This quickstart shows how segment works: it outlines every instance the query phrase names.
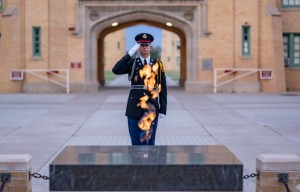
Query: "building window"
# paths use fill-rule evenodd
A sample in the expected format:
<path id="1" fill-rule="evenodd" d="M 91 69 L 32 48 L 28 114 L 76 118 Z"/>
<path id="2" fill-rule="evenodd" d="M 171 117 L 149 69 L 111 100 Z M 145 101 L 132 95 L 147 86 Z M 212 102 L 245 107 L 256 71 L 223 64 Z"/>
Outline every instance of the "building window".
<path id="1" fill-rule="evenodd" d="M 120 50 L 120 42 L 117 42 L 117 49 Z"/>
<path id="2" fill-rule="evenodd" d="M 181 47 L 181 42 L 180 41 L 176 41 L 176 45 L 177 49 L 180 49 Z"/>
<path id="3" fill-rule="evenodd" d="M 32 39 L 33 44 L 33 57 L 40 57 L 41 55 L 41 27 L 36 27 L 36 26 L 32 28 L 32 32 L 33 36 L 32 34 L 33 40 Z"/>
<path id="4" fill-rule="evenodd" d="M 170 62 L 171 60 L 169 56 L 167 58 L 167 62 Z"/>
<path id="5" fill-rule="evenodd" d="M 282 0 L 282 7 L 300 7 L 300 0 Z"/>
<path id="6" fill-rule="evenodd" d="M 250 56 L 250 48 L 251 50 L 250 41 L 250 26 L 243 26 L 242 29 L 242 55 L 245 56 Z"/>
<path id="7" fill-rule="evenodd" d="M 0 0 L 0 11 L 2 11 L 3 7 L 3 0 Z"/>
<path id="8" fill-rule="evenodd" d="M 181 60 L 180 56 L 177 56 L 176 59 L 176 65 L 180 66 L 181 62 Z"/>
<path id="9" fill-rule="evenodd" d="M 300 34 L 284 34 L 283 37 L 283 43 L 285 62 L 285 66 L 292 67 L 300 67 Z"/>
<path id="10" fill-rule="evenodd" d="M 289 60 L 289 37 L 287 36 L 283 36 L 283 41 L 284 57 L 284 63 L 286 67 L 288 66 L 290 61 Z"/>
<path id="11" fill-rule="evenodd" d="M 298 66 L 300 66 L 300 34 L 299 36 L 295 36 L 294 39 L 294 64 Z"/>

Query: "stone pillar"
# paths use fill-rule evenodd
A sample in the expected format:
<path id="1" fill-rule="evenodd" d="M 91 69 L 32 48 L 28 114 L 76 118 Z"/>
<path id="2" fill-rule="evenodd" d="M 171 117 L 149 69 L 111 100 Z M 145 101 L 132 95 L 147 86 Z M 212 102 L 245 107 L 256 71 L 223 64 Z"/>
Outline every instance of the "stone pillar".
<path id="1" fill-rule="evenodd" d="M 296 192 L 300 192 L 300 184 L 296 186 Z"/>
<path id="2" fill-rule="evenodd" d="M 31 157 L 30 155 L 22 154 L 15 155 L 11 154 L 0 154 L 0 175 L 4 173 L 10 173 L 10 182 L 5 183 L 4 191 L 7 192 L 31 192 L 32 190 L 32 185 L 30 180 L 29 179 L 29 173 L 31 170 Z"/>
<path id="3" fill-rule="evenodd" d="M 259 68 L 272 69 L 273 73 L 273 80 L 261 80 L 261 92 L 267 92 L 272 93 L 285 92 L 286 90 L 284 60 L 283 43 L 282 45 L 283 39 L 282 34 L 283 34 L 281 13 L 276 6 L 276 0 L 260 0 L 260 19 L 259 37 L 260 35 L 258 48 L 259 54 Z"/>
<path id="4" fill-rule="evenodd" d="M 296 191 L 296 185 L 300 183 L 300 157 L 296 155 L 292 154 L 264 154 L 257 156 L 256 161 L 256 166 L 257 170 L 260 174 L 260 176 L 257 180 L 256 185 L 256 192 L 267 192 L 265 191 L 279 192 L 286 191 L 286 189 L 283 182 L 278 181 L 278 173 L 284 173 L 288 174 L 288 185 L 291 191 Z"/>

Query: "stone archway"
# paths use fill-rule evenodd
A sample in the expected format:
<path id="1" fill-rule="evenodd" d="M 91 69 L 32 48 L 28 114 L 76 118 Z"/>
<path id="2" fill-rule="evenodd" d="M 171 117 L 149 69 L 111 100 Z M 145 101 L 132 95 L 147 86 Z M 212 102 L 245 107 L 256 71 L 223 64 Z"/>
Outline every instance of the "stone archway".
<path id="1" fill-rule="evenodd" d="M 198 81 L 198 39 L 200 27 L 196 18 L 194 17 L 198 17 L 200 12 L 200 5 L 199 0 L 192 0 L 187 3 L 184 1 L 173 1 L 177 4 L 170 4 L 170 1 L 165 0 L 144 2 L 137 2 L 133 0 L 129 0 L 125 5 L 117 5 L 118 1 L 103 1 L 99 2 L 90 0 L 79 0 L 79 6 L 85 8 L 83 13 L 79 11 L 79 15 L 84 15 L 85 44 L 85 76 L 87 89 L 98 89 L 98 75 L 102 76 L 101 69 L 98 73 L 98 67 L 99 63 L 98 57 L 102 54 L 103 50 L 98 45 L 100 40 L 100 46 L 106 34 L 119 29 L 138 24 L 145 24 L 165 29 L 176 33 L 180 38 L 182 42 L 182 57 L 184 65 L 183 65 L 181 70 L 183 74 L 181 74 L 182 79 L 181 83 L 186 85 L 190 82 Z M 114 22 L 119 22 L 118 26 L 112 29 L 111 24 Z M 165 25 L 167 22 L 171 22 L 174 27 L 169 28 Z"/>
<path id="2" fill-rule="evenodd" d="M 166 25 L 162 25 L 158 23 L 151 21 L 139 20 L 135 21 L 121 24 L 116 27 L 110 27 L 106 29 L 103 30 L 99 36 L 98 41 L 98 56 L 97 61 L 98 67 L 98 71 L 97 76 L 100 83 L 103 87 L 105 81 L 104 76 L 104 67 L 103 63 L 104 53 L 104 49 L 103 47 L 105 38 L 108 34 L 118 30 L 123 29 L 127 27 L 133 26 L 141 24 L 150 26 L 154 26 L 163 29 L 173 32 L 179 36 L 181 43 L 181 51 L 180 49 L 181 61 L 182 65 L 180 67 L 180 76 L 179 85 L 183 87 L 185 80 L 186 82 L 186 59 L 187 61 L 186 54 L 186 41 L 184 33 L 180 30 L 180 29 L 167 27 Z"/>

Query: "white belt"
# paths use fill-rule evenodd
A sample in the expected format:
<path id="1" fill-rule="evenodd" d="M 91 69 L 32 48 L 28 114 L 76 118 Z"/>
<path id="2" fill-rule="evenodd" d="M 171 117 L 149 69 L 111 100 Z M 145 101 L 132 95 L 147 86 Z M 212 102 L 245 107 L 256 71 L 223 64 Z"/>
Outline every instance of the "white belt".
<path id="1" fill-rule="evenodd" d="M 143 89 L 148 90 L 148 86 L 142 85 L 131 85 L 131 89 Z M 154 87 L 153 90 L 157 90 L 157 87 Z"/>

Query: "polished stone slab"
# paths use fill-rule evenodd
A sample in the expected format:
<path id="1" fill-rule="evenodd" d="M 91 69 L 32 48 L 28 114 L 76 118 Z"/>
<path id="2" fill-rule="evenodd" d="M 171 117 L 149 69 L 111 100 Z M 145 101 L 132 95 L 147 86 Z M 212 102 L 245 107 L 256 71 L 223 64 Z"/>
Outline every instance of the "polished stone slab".
<path id="1" fill-rule="evenodd" d="M 50 165 L 50 191 L 243 191 L 243 166 L 239 160 L 224 145 L 203 145 L 201 146 L 67 146 L 53 161 Z"/>

